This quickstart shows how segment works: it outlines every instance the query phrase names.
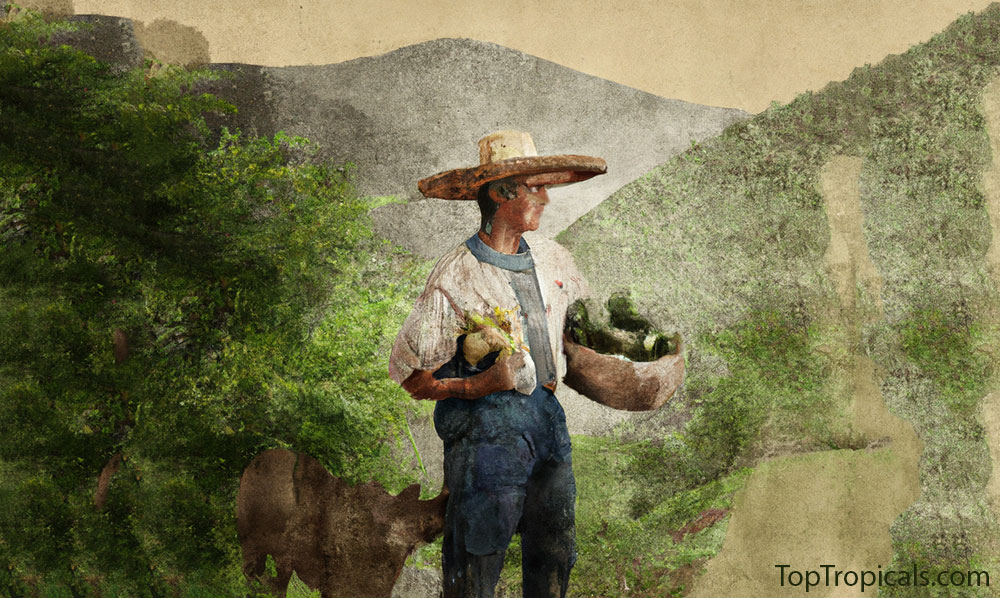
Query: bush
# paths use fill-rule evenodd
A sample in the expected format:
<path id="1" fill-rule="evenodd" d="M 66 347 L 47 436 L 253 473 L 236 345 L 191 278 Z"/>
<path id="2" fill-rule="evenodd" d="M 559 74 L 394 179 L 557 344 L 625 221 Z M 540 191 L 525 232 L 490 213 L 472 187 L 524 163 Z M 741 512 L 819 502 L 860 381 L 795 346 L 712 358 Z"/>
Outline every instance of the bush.
<path id="1" fill-rule="evenodd" d="M 383 360 L 423 272 L 374 238 L 368 224 L 369 202 L 354 195 L 348 168 L 313 162 L 307 141 L 282 134 L 260 140 L 207 128 L 204 114 L 235 109 L 210 95 L 190 93 L 197 80 L 218 75 L 166 66 L 117 74 L 84 53 L 44 42 L 66 23 L 46 23 L 30 11 L 0 26 L 0 391 L 0 495 L 10 499 L 0 514 L 0 594 L 17 595 L 48 587 L 103 588 L 112 595 L 164 595 L 177 584 L 213 595 L 245 593 L 235 532 L 235 495 L 241 469 L 261 450 L 280 445 L 313 454 L 335 474 L 354 482 L 375 478 L 396 490 L 410 479 L 390 457 L 404 419 L 405 394 L 388 379 Z M 99 475 L 120 457 L 124 459 L 109 480 L 104 508 L 93 506 Z"/>

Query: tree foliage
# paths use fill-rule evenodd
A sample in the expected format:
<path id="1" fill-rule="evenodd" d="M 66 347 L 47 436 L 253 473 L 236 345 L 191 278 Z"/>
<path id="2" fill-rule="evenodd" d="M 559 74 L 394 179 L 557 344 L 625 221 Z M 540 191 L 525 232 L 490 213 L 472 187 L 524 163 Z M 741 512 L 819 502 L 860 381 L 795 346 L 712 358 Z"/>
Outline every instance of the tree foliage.
<path id="1" fill-rule="evenodd" d="M 255 454 L 274 445 L 306 451 L 352 482 L 375 478 L 396 489 L 408 476 L 392 463 L 393 438 L 404 424 L 405 395 L 386 376 L 383 360 L 420 273 L 373 237 L 367 223 L 368 202 L 354 195 L 348 169 L 312 160 L 307 141 L 281 134 L 260 140 L 208 129 L 205 114 L 236 109 L 210 95 L 191 92 L 198 80 L 219 75 L 156 64 L 118 75 L 85 53 L 45 42 L 67 23 L 47 23 L 30 12 L 0 26 L 0 490 L 0 594 L 29 595 L 33 587 L 62 586 L 81 596 L 100 586 L 113 595 L 164 595 L 180 584 L 217 596 L 243 590 L 235 528 L 235 497 L 240 471 Z M 94 506 L 101 471 L 109 475 L 103 507 Z"/>

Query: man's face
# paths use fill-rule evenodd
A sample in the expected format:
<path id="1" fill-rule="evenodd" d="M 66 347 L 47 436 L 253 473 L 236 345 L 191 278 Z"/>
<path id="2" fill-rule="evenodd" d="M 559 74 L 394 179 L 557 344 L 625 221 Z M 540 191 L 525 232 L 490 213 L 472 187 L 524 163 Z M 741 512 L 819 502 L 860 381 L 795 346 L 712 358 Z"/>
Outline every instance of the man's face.
<path id="1" fill-rule="evenodd" d="M 520 178 L 517 182 L 517 194 L 515 198 L 506 200 L 501 203 L 493 220 L 502 220 L 512 227 L 522 232 L 538 230 L 540 219 L 545 207 L 550 202 L 545 187 L 541 186 L 529 186 Z"/>

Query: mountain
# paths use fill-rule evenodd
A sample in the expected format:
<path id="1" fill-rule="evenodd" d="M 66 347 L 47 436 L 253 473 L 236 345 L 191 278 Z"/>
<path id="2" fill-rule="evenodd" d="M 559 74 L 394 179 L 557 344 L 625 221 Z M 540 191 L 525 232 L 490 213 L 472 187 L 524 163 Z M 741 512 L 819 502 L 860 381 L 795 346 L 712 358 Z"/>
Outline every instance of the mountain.
<path id="1" fill-rule="evenodd" d="M 392 196 L 399 201 L 373 211 L 376 230 L 391 240 L 428 259 L 466 238 L 478 225 L 478 211 L 473 204 L 424 199 L 416 189 L 417 180 L 448 169 L 478 164 L 477 139 L 490 132 L 511 127 L 531 133 L 540 154 L 574 153 L 600 156 L 608 161 L 609 172 L 584 184 L 551 191 L 552 202 L 538 234 L 552 237 L 620 187 L 690 146 L 716 135 L 727 126 L 750 116 L 741 110 L 704 106 L 660 97 L 570 69 L 512 49 L 469 39 L 437 39 L 377 56 L 320 66 L 267 67 L 233 63 L 204 65 L 232 76 L 219 81 L 201 83 L 196 91 L 211 92 L 240 106 L 239 114 L 214 120 L 216 126 L 224 125 L 260 135 L 272 135 L 278 131 L 305 137 L 319 145 L 318 157 L 355 165 L 356 186 L 363 195 Z M 81 14 L 71 19 L 91 23 L 93 30 L 62 34 L 57 42 L 73 44 L 122 70 L 141 64 L 143 52 L 130 19 Z"/>
<path id="2" fill-rule="evenodd" d="M 850 78 L 729 127 L 721 136 L 692 148 L 621 189 L 559 235 L 601 298 L 626 289 L 663 330 L 680 330 L 688 341 L 688 379 L 676 401 L 696 407 L 680 444 L 665 445 L 661 462 L 665 478 L 682 475 L 671 469 L 692 453 L 700 471 L 728 471 L 792 453 L 804 455 L 771 460 L 749 480 L 743 508 L 734 513 L 727 546 L 708 569 L 700 595 L 768 595 L 777 582 L 776 563 L 808 568 L 827 563 L 858 568 L 926 566 L 997 565 L 1000 439 L 993 377 L 1000 347 L 1000 245 L 1000 159 L 1000 4 L 975 15 L 967 15 L 925 44 L 853 72 Z"/>
<path id="3" fill-rule="evenodd" d="M 660 97 L 592 76 L 505 47 L 467 39 L 437 39 L 378 56 L 322 66 L 266 67 L 243 65 L 210 65 L 237 74 L 234 80 L 205 85 L 205 89 L 249 108 L 228 123 L 264 135 L 280 130 L 306 137 L 320 144 L 319 156 L 355 164 L 358 190 L 365 195 L 394 196 L 409 203 L 393 203 L 374 211 L 376 230 L 423 257 L 434 257 L 470 235 L 478 226 L 478 209 L 470 203 L 422 200 L 415 181 L 440 171 L 478 164 L 478 138 L 493 131 L 508 128 L 531 132 L 540 154 L 576 153 L 604 157 L 610 172 L 584 184 L 555 190 L 540 233 L 551 237 L 624 184 L 691 145 L 691 141 L 708 139 L 748 115 L 738 110 L 702 106 Z"/>

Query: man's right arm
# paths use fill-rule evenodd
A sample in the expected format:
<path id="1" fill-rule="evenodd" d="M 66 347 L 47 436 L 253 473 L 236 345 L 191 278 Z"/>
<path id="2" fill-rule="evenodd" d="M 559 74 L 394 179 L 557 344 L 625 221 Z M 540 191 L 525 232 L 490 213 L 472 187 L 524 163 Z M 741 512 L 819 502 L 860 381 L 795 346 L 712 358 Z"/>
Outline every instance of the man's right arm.
<path id="1" fill-rule="evenodd" d="M 439 400 L 452 397 L 469 400 L 477 399 L 492 393 L 515 389 L 515 372 L 524 365 L 524 354 L 519 351 L 510 356 L 499 360 L 494 365 L 482 372 L 466 378 L 454 378 L 434 379 L 432 371 L 416 369 L 400 384 L 414 399 Z"/>

